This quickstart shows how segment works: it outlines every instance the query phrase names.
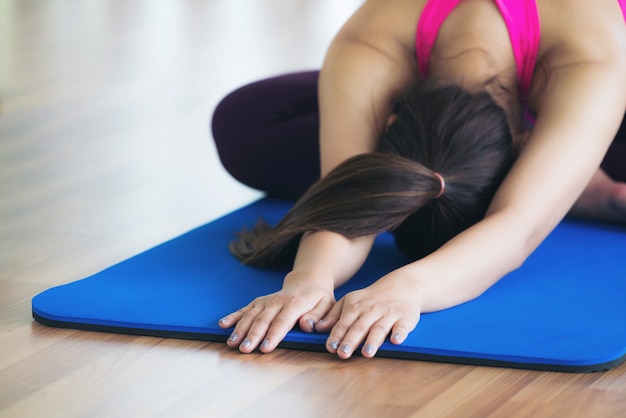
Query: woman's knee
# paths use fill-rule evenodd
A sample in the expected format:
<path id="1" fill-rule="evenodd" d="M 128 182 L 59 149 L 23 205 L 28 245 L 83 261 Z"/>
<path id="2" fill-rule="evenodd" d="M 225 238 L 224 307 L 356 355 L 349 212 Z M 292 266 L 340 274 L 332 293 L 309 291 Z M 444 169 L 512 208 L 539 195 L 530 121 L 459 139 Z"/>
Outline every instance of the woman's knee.
<path id="1" fill-rule="evenodd" d="M 300 189 L 311 182 L 310 178 L 319 176 L 319 161 L 318 138 L 319 120 L 317 114 L 317 84 L 318 72 L 307 72 L 286 75 L 260 81 L 241 87 L 228 95 L 216 106 L 211 123 L 211 128 L 219 157 L 225 169 L 235 178 L 245 184 L 275 194 L 284 189 Z"/>
<path id="2" fill-rule="evenodd" d="M 242 152 L 242 148 L 253 143 L 277 141 L 276 134 L 281 133 L 277 122 L 287 122 L 292 119 L 301 117 L 303 113 L 317 112 L 317 81 L 319 72 L 315 71 L 288 74 L 258 81 L 241 87 L 229 94 L 219 103 L 214 112 L 211 125 L 214 140 L 221 158 L 227 163 Z"/>

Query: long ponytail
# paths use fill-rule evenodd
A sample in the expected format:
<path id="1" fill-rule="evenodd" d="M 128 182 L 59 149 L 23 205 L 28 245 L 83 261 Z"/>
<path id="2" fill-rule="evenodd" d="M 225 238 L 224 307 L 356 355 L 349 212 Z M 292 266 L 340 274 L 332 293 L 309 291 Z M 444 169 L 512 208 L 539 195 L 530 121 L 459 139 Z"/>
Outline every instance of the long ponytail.
<path id="1" fill-rule="evenodd" d="M 455 85 L 442 88 L 415 89 L 399 104 L 396 121 L 381 136 L 377 152 L 355 156 L 345 161 L 311 187 L 274 228 L 261 221 L 253 229 L 240 232 L 239 238 L 230 244 L 230 251 L 244 263 L 262 267 L 284 265 L 292 262 L 301 237 L 305 232 L 327 230 L 352 238 L 392 231 L 399 248 L 413 258 L 423 257 L 483 217 L 496 189 L 512 163 L 512 141 L 505 113 L 486 92 L 470 93 Z"/>
<path id="2" fill-rule="evenodd" d="M 433 172 L 420 164 L 395 155 L 376 152 L 376 153 L 358 155 L 345 161 L 312 186 L 273 229 L 263 222 L 257 224 L 254 229 L 240 234 L 240 239 L 231 243 L 230 249 L 243 263 L 259 266 L 270 266 L 287 263 L 293 259 L 299 238 L 306 232 L 325 230 L 338 233 L 348 238 L 355 238 L 396 229 L 414 212 L 434 199 L 441 190 L 440 180 Z"/>

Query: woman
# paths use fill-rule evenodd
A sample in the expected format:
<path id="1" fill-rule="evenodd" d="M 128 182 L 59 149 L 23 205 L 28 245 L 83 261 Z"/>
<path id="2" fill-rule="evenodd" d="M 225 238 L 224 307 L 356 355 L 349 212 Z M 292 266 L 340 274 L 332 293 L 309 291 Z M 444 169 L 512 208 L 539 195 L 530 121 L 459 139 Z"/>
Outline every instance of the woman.
<path id="1" fill-rule="evenodd" d="M 401 344 L 417 324 L 421 313 L 446 309 L 477 297 L 506 274 L 519 267 L 568 212 L 578 216 L 626 223 L 626 193 L 622 123 L 626 106 L 626 30 L 623 0 L 574 1 L 568 0 L 369 0 L 349 19 L 331 44 L 321 72 L 287 76 L 256 83 L 231 94 L 215 111 L 213 131 L 222 161 L 235 177 L 274 196 L 296 197 L 315 181 L 318 163 L 322 176 L 275 229 L 258 227 L 231 246 L 234 253 L 248 264 L 269 265 L 294 260 L 280 291 L 257 299 L 219 321 L 223 328 L 235 327 L 227 344 L 246 353 L 258 349 L 270 353 L 295 324 L 307 332 L 328 332 L 327 349 L 345 360 L 360 348 L 363 356 L 371 358 L 389 335 L 393 344 Z M 377 233 L 393 230 L 399 247 L 416 260 L 378 279 L 374 284 L 335 301 L 334 289 L 349 280 L 365 260 Z"/>

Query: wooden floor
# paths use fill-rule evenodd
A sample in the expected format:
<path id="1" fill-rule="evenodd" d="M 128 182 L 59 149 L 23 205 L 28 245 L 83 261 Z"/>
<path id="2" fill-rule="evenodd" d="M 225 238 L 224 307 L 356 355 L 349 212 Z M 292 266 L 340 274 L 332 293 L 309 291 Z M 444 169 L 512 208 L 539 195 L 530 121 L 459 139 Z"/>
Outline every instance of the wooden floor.
<path id="1" fill-rule="evenodd" d="M 596 374 L 551 373 L 385 359 L 340 361 L 328 354 L 281 350 L 269 355 L 240 355 L 221 344 L 54 329 L 31 321 L 30 299 L 49 287 L 80 279 L 230 211 L 258 197 L 259 193 L 238 184 L 221 169 L 207 126 L 218 99 L 241 84 L 278 73 L 319 67 L 332 35 L 361 1 L 357 0 L 216 0 L 206 1 L 100 0 L 1 0 L 0 5 L 0 417 L 112 417 L 174 416 L 319 417 L 496 416 L 612 417 L 626 414 L 626 366 Z"/>

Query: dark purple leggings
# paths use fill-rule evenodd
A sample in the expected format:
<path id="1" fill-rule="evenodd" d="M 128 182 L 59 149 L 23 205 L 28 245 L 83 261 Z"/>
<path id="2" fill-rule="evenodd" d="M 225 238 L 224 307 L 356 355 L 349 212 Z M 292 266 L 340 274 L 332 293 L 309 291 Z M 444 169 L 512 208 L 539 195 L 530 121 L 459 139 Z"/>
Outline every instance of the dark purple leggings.
<path id="1" fill-rule="evenodd" d="M 284 75 L 256 82 L 238 89 L 223 99 L 216 109 L 212 121 L 212 129 L 219 156 L 226 170 L 239 181 L 249 186 L 266 192 L 269 196 L 290 199 L 297 198 L 313 183 L 319 178 L 320 165 L 319 158 L 319 122 L 317 92 L 318 70 Z M 626 182 L 626 128 L 623 120 L 619 134 L 606 156 L 602 166 L 612 178 Z"/>
<path id="2" fill-rule="evenodd" d="M 252 83 L 234 91 L 221 101 L 214 113 L 212 123 L 213 134 L 219 156 L 226 170 L 239 181 L 249 186 L 267 192 L 268 196 L 291 199 L 299 197 L 312 184 L 320 177 L 319 139 L 319 122 L 317 92 L 318 70 L 284 75 Z"/>
<path id="3" fill-rule="evenodd" d="M 625 116 L 615 140 L 609 149 L 602 164 L 602 166 L 609 176 L 618 181 L 626 182 L 626 114 Z"/>

